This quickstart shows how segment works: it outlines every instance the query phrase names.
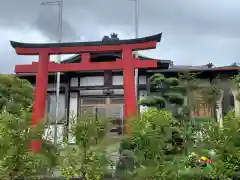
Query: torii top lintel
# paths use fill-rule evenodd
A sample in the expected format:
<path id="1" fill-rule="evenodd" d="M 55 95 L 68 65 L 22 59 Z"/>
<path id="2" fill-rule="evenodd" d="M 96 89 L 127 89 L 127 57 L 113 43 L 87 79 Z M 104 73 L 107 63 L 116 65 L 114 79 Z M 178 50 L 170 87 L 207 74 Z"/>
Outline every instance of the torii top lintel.
<path id="1" fill-rule="evenodd" d="M 22 55 L 36 55 L 40 54 L 43 50 L 48 53 L 51 54 L 76 54 L 85 53 L 106 52 L 120 52 L 125 47 L 127 47 L 134 51 L 139 50 L 143 50 L 156 48 L 156 44 L 161 40 L 162 33 L 146 37 L 134 39 L 120 40 L 101 41 L 81 42 L 59 43 L 46 43 L 42 44 L 28 43 L 23 43 L 12 41 L 10 41 L 11 45 L 16 51 L 17 54 Z"/>

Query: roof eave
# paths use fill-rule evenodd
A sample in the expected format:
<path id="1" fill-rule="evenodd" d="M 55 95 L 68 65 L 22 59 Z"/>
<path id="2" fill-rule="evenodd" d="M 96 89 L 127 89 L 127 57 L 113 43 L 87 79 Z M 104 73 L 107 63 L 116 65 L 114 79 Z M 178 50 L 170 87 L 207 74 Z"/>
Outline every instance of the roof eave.
<path id="1" fill-rule="evenodd" d="M 134 39 L 119 40 L 101 41 L 80 42 L 76 42 L 60 43 L 24 43 L 12 41 L 10 41 L 11 46 L 14 48 L 53 48 L 66 47 L 70 47 L 89 46 L 95 46 L 112 45 L 131 44 L 143 43 L 148 42 L 154 41 L 159 42 L 161 41 L 162 33 L 158 33 L 158 34 L 150 36 Z"/>

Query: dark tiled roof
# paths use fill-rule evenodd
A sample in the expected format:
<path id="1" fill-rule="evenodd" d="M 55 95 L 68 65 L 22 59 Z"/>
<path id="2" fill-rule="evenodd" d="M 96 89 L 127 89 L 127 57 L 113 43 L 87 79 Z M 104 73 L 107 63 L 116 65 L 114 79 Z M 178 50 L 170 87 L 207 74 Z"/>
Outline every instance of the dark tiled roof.
<path id="1" fill-rule="evenodd" d="M 240 71 L 240 67 L 235 66 L 237 67 L 228 66 L 218 67 L 208 68 L 205 66 L 174 66 L 168 69 L 154 70 L 147 70 L 150 72 L 173 72 L 190 71 L 194 72 L 209 71 Z"/>
<path id="2" fill-rule="evenodd" d="M 160 42 L 162 34 L 163 33 L 160 33 L 158 34 L 146 37 L 135 39 L 117 40 L 119 39 L 112 40 L 96 41 L 82 42 L 78 42 L 60 43 L 42 43 L 44 44 L 38 43 L 24 43 L 12 41 L 10 41 L 12 47 L 15 48 L 19 47 L 24 48 L 53 48 L 66 47 L 85 46 L 93 46 L 110 45 L 114 45 L 129 44 L 142 43 L 146 42 L 155 41 Z"/>
<path id="3" fill-rule="evenodd" d="M 141 55 L 142 54 L 138 54 L 138 58 L 141 60 L 156 60 L 160 62 L 161 63 L 167 64 L 171 64 L 173 62 L 170 60 L 164 60 L 156 59 Z M 80 60 L 80 55 L 76 55 L 74 56 L 73 56 L 69 58 L 62 61 L 61 63 L 65 64 L 66 63 L 70 63 L 79 62 Z M 121 58 L 120 54 L 118 53 L 105 53 L 103 54 L 95 54 L 91 56 L 94 58 L 95 58 L 103 56 L 112 56 L 117 58 Z"/>

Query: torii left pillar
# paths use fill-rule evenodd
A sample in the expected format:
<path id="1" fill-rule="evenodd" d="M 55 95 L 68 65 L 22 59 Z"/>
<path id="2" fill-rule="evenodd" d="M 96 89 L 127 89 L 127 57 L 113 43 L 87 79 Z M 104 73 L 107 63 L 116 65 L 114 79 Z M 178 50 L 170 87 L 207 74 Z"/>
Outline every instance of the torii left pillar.
<path id="1" fill-rule="evenodd" d="M 47 91 L 46 90 L 48 87 L 48 69 L 49 59 L 49 55 L 48 51 L 42 51 L 39 55 L 39 60 L 37 68 L 36 83 L 34 95 L 33 113 L 32 116 L 32 125 L 33 127 L 37 125 L 39 122 L 39 121 L 43 119 L 45 114 L 45 108 L 41 108 L 44 107 L 45 107 L 46 95 Z M 35 154 L 40 148 L 40 141 L 37 139 L 33 139 L 31 145 L 31 149 Z"/>

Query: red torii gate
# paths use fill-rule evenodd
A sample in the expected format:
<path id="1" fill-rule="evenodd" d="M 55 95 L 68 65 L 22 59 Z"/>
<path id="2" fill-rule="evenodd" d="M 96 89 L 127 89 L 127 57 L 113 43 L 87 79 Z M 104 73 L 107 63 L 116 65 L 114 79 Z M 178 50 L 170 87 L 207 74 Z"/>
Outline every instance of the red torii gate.
<path id="1" fill-rule="evenodd" d="M 32 121 L 32 125 L 35 126 L 40 120 L 44 118 L 45 112 L 45 102 L 48 84 L 48 72 L 59 72 L 82 71 L 107 70 L 123 70 L 124 101 L 124 117 L 136 116 L 136 107 L 137 109 L 134 81 L 134 68 L 153 68 L 157 67 L 157 60 L 140 60 L 133 57 L 132 52 L 138 50 L 152 49 L 156 48 L 157 42 L 160 42 L 162 33 L 155 35 L 137 39 L 104 41 L 84 42 L 59 43 L 37 44 L 22 43 L 11 41 L 11 45 L 19 55 L 39 55 L 39 61 L 31 64 L 23 65 L 15 65 L 15 73 L 37 73 L 36 78 L 36 83 L 34 99 Z M 81 63 L 60 64 L 54 63 L 49 61 L 49 56 L 53 54 L 81 54 Z M 90 53 L 103 53 L 105 52 L 121 52 L 122 56 L 122 59 L 118 59 L 113 62 L 90 62 Z M 40 140 L 33 140 L 31 147 L 32 151 L 37 151 L 40 147 Z M 124 126 L 126 133 L 130 133 L 128 122 L 126 119 L 124 122 Z"/>

